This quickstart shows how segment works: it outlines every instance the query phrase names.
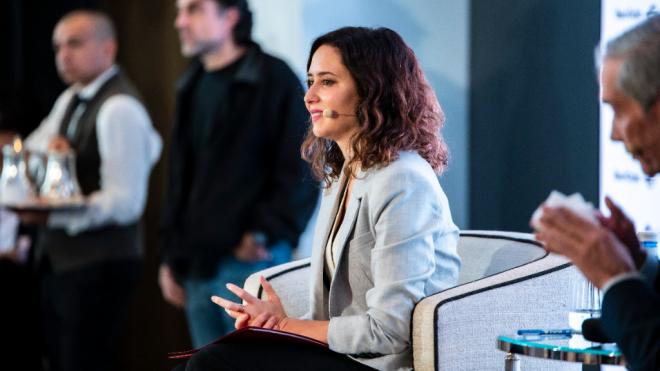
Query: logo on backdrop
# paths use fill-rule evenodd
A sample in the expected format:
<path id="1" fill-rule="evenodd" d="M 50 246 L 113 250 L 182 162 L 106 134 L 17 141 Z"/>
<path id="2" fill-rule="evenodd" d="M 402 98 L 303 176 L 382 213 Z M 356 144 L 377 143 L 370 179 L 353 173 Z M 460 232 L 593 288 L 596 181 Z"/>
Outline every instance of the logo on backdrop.
<path id="1" fill-rule="evenodd" d="M 620 19 L 633 18 L 638 18 L 640 17 L 642 13 L 641 9 L 628 8 L 626 9 L 619 9 L 615 10 L 615 12 L 616 18 Z"/>
<path id="2" fill-rule="evenodd" d="M 644 13 L 647 18 L 660 13 L 660 7 L 655 4 L 651 4 L 646 12 L 643 11 L 642 8 L 634 8 L 616 9 L 614 13 L 617 19 L 633 19 L 640 18 Z"/>

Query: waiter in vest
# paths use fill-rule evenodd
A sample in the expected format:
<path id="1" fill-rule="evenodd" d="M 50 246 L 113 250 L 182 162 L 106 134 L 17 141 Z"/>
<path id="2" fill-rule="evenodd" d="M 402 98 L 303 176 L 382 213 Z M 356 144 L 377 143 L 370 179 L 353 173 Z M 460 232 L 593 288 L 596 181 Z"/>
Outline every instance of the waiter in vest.
<path id="1" fill-rule="evenodd" d="M 26 140 L 26 148 L 32 152 L 72 149 L 76 155 L 76 171 L 82 192 L 86 199 L 86 206 L 80 210 L 21 213 L 22 222 L 42 225 L 34 248 L 41 292 L 41 306 L 46 342 L 47 357 L 51 371 L 104 370 L 114 369 L 115 352 L 132 291 L 137 282 L 141 266 L 142 244 L 140 221 L 146 202 L 149 174 L 161 151 L 162 143 L 134 86 L 115 63 L 117 45 L 114 28 L 107 15 L 94 11 L 78 10 L 64 16 L 54 28 L 53 41 L 58 74 L 69 87 L 60 95 L 50 113 Z"/>

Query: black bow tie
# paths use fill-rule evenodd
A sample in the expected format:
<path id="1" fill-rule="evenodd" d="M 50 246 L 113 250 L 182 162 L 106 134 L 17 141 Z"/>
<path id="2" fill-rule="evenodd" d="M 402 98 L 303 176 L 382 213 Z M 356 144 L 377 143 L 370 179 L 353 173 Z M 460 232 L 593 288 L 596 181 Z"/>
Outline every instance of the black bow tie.
<path id="1" fill-rule="evenodd" d="M 90 99 L 85 97 L 83 97 L 79 94 L 75 94 L 72 99 L 72 103 L 71 105 L 75 107 L 81 104 L 85 105 L 89 103 Z"/>

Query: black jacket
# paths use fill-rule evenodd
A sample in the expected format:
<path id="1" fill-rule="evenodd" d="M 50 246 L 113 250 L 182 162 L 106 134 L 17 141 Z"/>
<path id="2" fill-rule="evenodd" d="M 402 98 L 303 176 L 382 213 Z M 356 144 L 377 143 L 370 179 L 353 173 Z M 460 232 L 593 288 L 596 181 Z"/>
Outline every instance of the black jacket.
<path id="1" fill-rule="evenodd" d="M 300 155 L 300 148 L 309 117 L 303 102 L 304 94 L 299 80 L 284 62 L 262 52 L 256 44 L 251 44 L 242 59 L 230 87 L 230 100 L 224 109 L 218 110 L 216 123 L 211 130 L 205 145 L 193 154 L 188 136 L 191 131 L 188 126 L 190 99 L 196 81 L 203 71 L 201 63 L 195 60 L 177 83 L 177 113 L 172 135 L 169 162 L 169 172 L 162 225 L 163 258 L 176 270 L 192 261 L 202 261 L 210 267 L 237 245 L 245 232 L 252 231 L 264 232 L 270 242 L 286 240 L 295 245 L 313 210 L 317 196 L 317 187 Z"/>
<path id="2" fill-rule="evenodd" d="M 606 335 L 617 343 L 622 351 L 630 369 L 635 371 L 648 370 L 660 370 L 660 274 L 656 281 L 654 288 L 643 280 L 625 280 L 611 287 L 607 292 L 603 300 L 602 323 Z"/>

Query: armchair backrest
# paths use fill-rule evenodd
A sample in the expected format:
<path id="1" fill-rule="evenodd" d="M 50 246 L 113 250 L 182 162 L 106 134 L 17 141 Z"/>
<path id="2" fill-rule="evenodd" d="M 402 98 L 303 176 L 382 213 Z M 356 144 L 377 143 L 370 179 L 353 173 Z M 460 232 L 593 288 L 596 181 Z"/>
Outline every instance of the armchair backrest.
<path id="1" fill-rule="evenodd" d="M 463 284 L 514 268 L 541 258 L 547 254 L 539 243 L 530 238 L 529 234 L 510 232 L 486 231 L 478 231 L 461 231 L 458 246 L 458 253 L 462 261 L 458 284 Z"/>

